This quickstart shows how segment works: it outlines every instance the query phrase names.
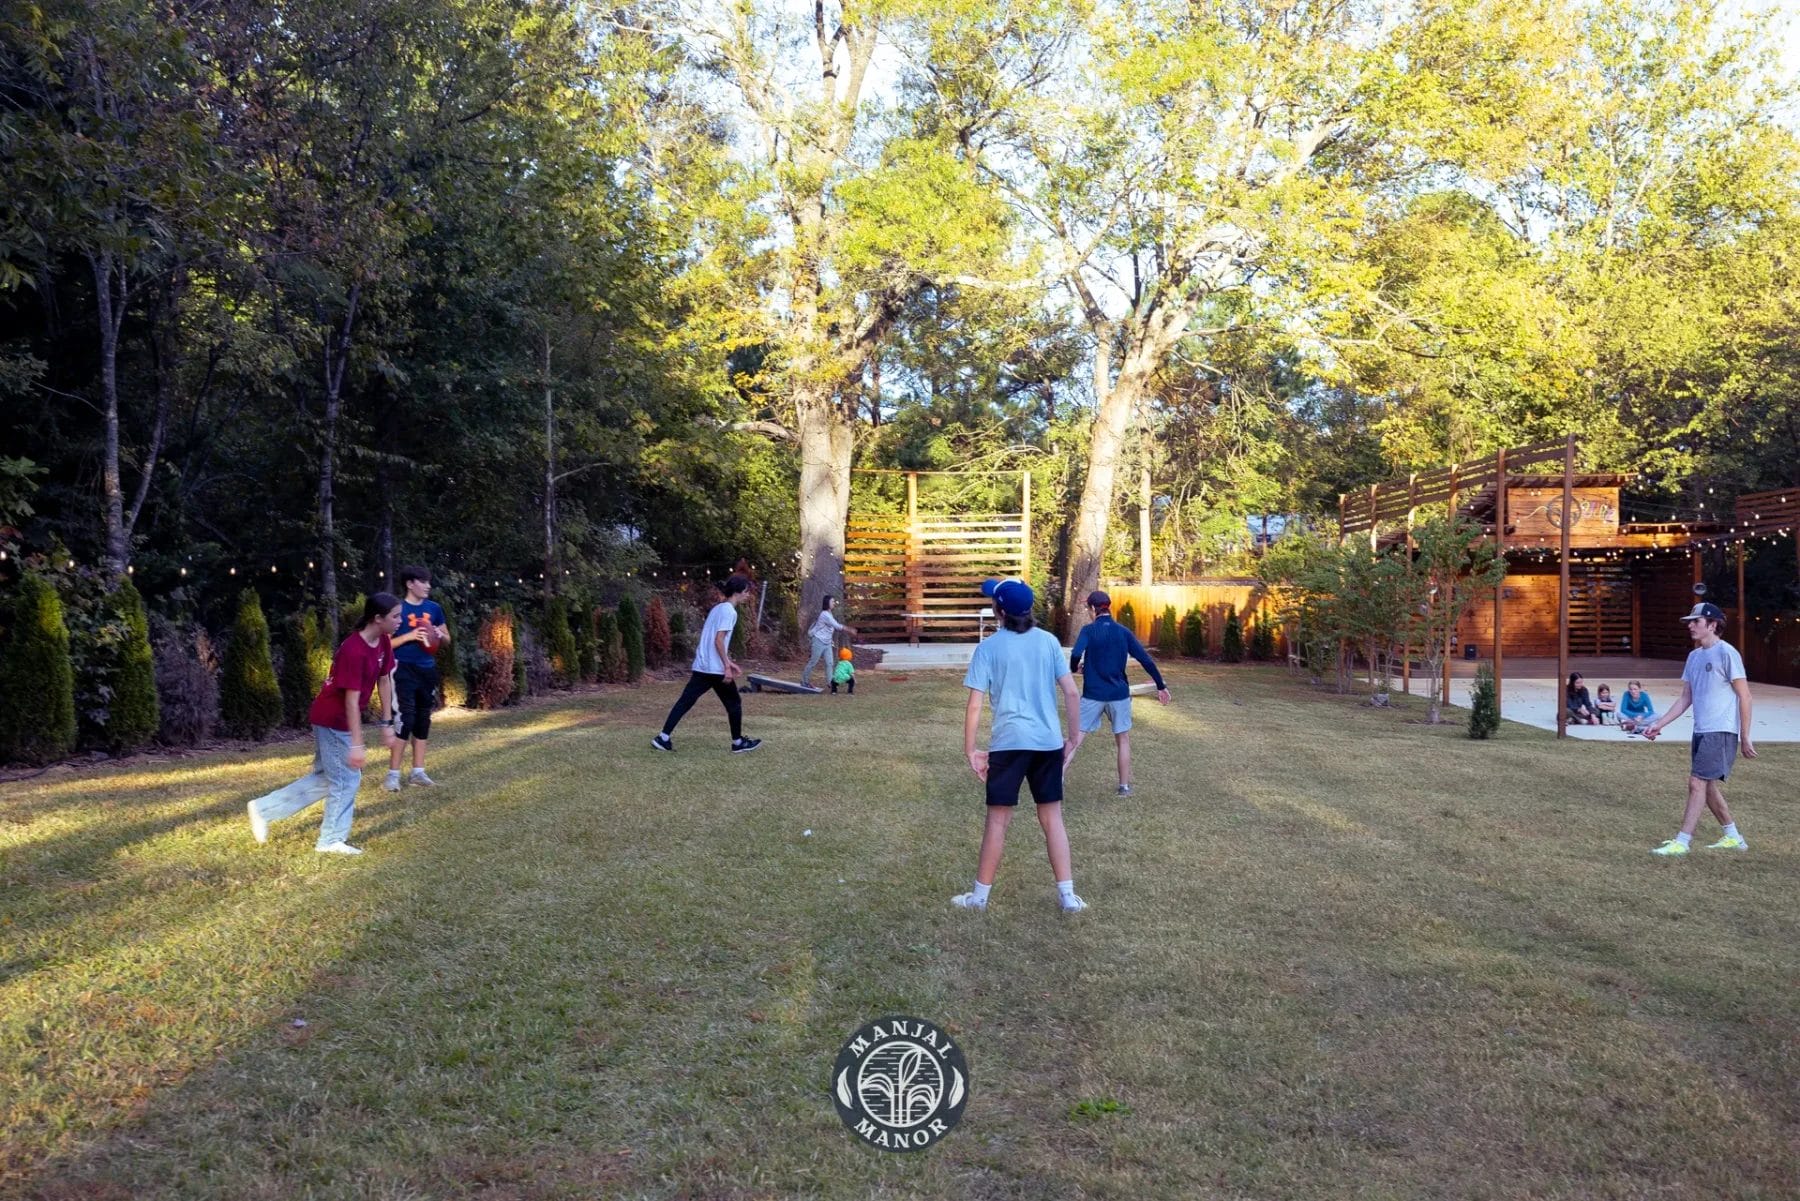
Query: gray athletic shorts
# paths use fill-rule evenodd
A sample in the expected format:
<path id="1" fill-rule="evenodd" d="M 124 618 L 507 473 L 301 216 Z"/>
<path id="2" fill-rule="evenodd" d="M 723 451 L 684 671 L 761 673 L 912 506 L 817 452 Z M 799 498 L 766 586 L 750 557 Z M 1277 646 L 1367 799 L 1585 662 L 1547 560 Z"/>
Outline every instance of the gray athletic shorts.
<path id="1" fill-rule="evenodd" d="M 1110 721 L 1114 734 L 1128 732 L 1132 724 L 1130 697 L 1114 701 L 1093 700 L 1083 697 L 1080 702 L 1082 732 L 1095 733 L 1100 727 L 1103 715 Z"/>
<path id="2" fill-rule="evenodd" d="M 1692 739 L 1690 774 L 1694 777 L 1711 781 L 1722 781 L 1728 778 L 1732 764 L 1738 753 L 1739 738 L 1737 734 L 1726 732 L 1695 733 Z"/>

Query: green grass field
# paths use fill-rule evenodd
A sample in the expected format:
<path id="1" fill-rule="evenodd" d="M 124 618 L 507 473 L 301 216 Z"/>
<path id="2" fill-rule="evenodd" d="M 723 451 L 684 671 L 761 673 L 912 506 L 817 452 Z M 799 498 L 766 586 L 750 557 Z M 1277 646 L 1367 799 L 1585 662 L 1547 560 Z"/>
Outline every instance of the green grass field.
<path id="1" fill-rule="evenodd" d="M 1674 830 L 1685 772 L 1685 747 L 1569 742 L 1511 724 L 1490 744 L 1295 684 L 1276 668 L 1175 668 L 1176 705 L 1137 704 L 1137 798 L 1113 798 L 1110 738 L 1091 739 L 1071 773 L 1067 816 L 1086 915 L 1058 913 L 1037 826 L 1021 813 L 988 913 L 953 912 L 946 901 L 971 879 L 981 819 L 980 788 L 960 759 L 961 690 L 953 674 L 866 675 L 856 698 L 746 697 L 756 755 L 729 757 L 717 704 L 701 701 L 666 758 L 646 745 L 675 688 L 672 683 L 442 722 L 431 765 L 443 786 L 388 797 L 369 773 L 349 860 L 313 855 L 316 809 L 251 842 L 243 802 L 300 773 L 309 744 L 0 784 L 0 1195 L 60 1198 L 1123 1198 L 1793 1198 L 1800 1186 L 1799 748 L 1771 745 L 1728 786 L 1752 853 L 1661 862 L 1646 852 Z M 827 1082 L 840 1041 L 863 1021 L 895 1011 L 931 1018 L 961 1037 L 973 1080 L 964 1123 L 930 1152 L 906 1157 L 860 1147 L 833 1113 Z"/>

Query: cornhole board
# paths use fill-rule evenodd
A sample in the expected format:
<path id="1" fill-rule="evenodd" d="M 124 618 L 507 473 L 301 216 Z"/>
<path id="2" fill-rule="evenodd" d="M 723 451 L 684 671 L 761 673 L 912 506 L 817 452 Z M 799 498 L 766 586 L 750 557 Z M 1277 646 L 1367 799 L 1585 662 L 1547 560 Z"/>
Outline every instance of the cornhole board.
<path id="1" fill-rule="evenodd" d="M 753 692 L 769 691 L 774 692 L 798 694 L 818 694 L 822 692 L 822 688 L 806 686 L 800 683 L 750 673 L 746 678 Z"/>
<path id="2" fill-rule="evenodd" d="M 1157 690 L 1154 682 L 1141 682 L 1130 687 L 1131 696 L 1154 695 Z"/>

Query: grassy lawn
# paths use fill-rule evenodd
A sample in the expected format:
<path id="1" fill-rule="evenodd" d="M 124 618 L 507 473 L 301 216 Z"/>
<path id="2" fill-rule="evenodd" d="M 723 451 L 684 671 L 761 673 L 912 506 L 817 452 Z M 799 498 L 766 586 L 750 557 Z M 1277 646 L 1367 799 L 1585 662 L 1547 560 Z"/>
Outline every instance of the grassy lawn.
<path id="1" fill-rule="evenodd" d="M 243 801 L 300 773 L 303 745 L 0 784 L 0 1196 L 71 1198 L 1052 1198 L 1793 1198 L 1800 1173 L 1799 747 L 1771 745 L 1728 786 L 1752 853 L 1668 863 L 1647 855 L 1678 818 L 1686 748 L 1568 741 L 1510 723 L 1491 744 L 1306 688 L 1276 669 L 1175 668 L 1176 705 L 1138 704 L 1137 798 L 1113 798 L 1110 739 L 1091 742 L 1072 771 L 1067 815 L 1086 915 L 1058 914 L 1037 826 L 1021 813 L 989 912 L 967 915 L 946 904 L 971 879 L 982 807 L 959 753 L 961 690 L 952 674 L 866 675 L 856 698 L 746 697 L 755 756 L 729 757 L 717 703 L 703 698 L 666 758 L 646 745 L 675 688 L 670 683 L 442 723 L 431 766 L 443 786 L 388 797 L 371 771 L 353 837 L 370 852 L 355 861 L 313 855 L 316 809 L 251 843 Z M 892 1011 L 930 1017 L 959 1035 L 973 1074 L 965 1121 L 935 1149 L 912 1157 L 865 1150 L 840 1125 L 827 1094 L 831 1063 L 845 1034 Z"/>

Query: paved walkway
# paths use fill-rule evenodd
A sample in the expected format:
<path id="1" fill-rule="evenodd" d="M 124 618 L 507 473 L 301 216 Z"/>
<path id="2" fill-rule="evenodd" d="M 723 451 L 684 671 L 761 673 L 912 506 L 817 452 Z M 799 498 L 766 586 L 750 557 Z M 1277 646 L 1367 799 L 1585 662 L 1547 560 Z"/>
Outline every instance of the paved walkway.
<path id="1" fill-rule="evenodd" d="M 1800 742 L 1800 689 L 1757 683 L 1751 683 L 1753 735 L 1757 743 Z M 1517 678 L 1509 672 L 1502 691 L 1502 717 L 1548 730 L 1555 729 L 1561 685 L 1555 678 Z M 1660 713 L 1678 698 L 1681 687 L 1679 662 L 1657 662 L 1658 675 L 1641 670 L 1631 675 L 1607 676 L 1579 662 L 1575 669 L 1583 671 L 1591 695 L 1602 681 L 1612 686 L 1615 699 L 1623 695 L 1625 679 L 1638 678 Z M 1644 742 L 1612 725 L 1598 726 L 1569 725 L 1570 737 L 1601 741 Z M 1685 742 L 1692 734 L 1691 710 L 1665 729 L 1658 740 Z M 1452 678 L 1449 698 L 1452 704 L 1468 707 L 1473 686 L 1473 678 Z"/>

